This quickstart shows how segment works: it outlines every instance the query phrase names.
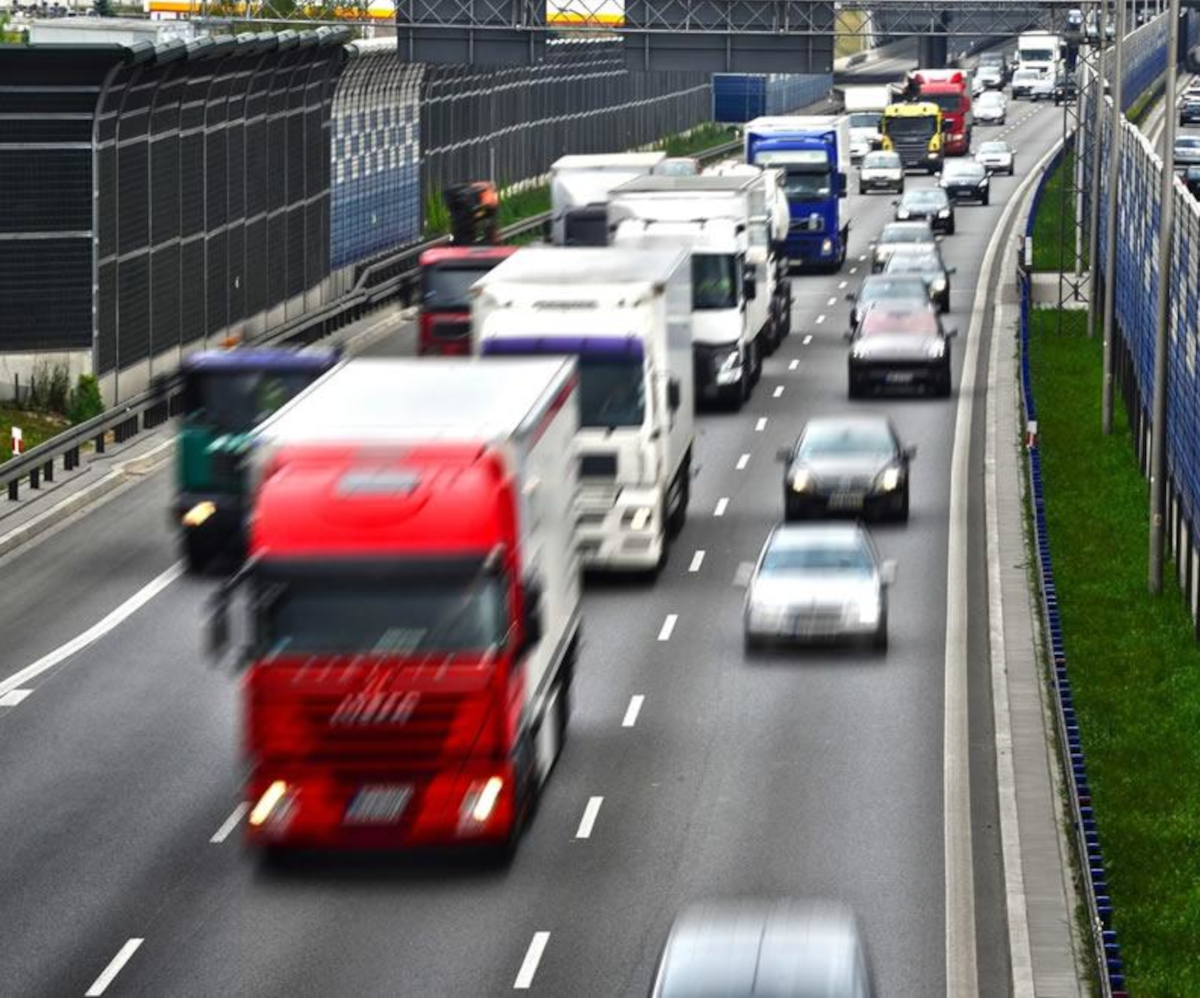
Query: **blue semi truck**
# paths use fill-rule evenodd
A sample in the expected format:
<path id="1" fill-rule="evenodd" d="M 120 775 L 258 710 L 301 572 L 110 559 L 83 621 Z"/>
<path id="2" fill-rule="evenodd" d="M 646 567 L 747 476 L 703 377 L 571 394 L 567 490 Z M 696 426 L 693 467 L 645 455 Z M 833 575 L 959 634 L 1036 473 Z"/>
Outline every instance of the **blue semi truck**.
<path id="1" fill-rule="evenodd" d="M 747 123 L 744 133 L 746 162 L 761 166 L 783 169 L 786 175 L 785 189 L 789 204 L 790 220 L 786 251 L 791 266 L 838 271 L 846 259 L 850 224 L 841 204 L 846 195 L 850 140 L 848 119 L 844 116 L 784 116 L 759 118 Z"/>

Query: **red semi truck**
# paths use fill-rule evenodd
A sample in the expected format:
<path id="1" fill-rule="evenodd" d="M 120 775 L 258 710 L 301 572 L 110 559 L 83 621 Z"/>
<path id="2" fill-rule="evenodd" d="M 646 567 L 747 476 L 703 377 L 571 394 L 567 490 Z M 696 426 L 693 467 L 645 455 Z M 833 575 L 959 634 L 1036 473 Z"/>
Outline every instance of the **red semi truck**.
<path id="1" fill-rule="evenodd" d="M 466 356 L 471 353 L 471 327 L 469 289 L 473 283 L 517 250 L 515 246 L 450 245 L 425 251 L 419 258 L 422 292 L 419 320 L 418 355 Z"/>
<path id="2" fill-rule="evenodd" d="M 512 849 L 565 739 L 580 626 L 580 571 L 571 510 L 578 479 L 571 445 L 579 424 L 578 372 L 573 358 L 529 360 L 354 360 L 318 382 L 260 427 L 254 453 L 255 492 L 247 564 L 216 600 L 209 641 L 218 652 L 227 636 L 229 595 L 239 586 L 248 592 L 250 636 L 242 685 L 248 800 L 247 840 L 262 847 L 402 848 L 420 845 L 483 844 Z"/>
<path id="3" fill-rule="evenodd" d="M 910 73 L 907 79 L 906 93 L 911 99 L 937 104 L 943 113 L 945 134 L 945 154 L 954 156 L 969 155 L 973 120 L 970 77 L 967 71 L 956 69 L 919 69 Z"/>

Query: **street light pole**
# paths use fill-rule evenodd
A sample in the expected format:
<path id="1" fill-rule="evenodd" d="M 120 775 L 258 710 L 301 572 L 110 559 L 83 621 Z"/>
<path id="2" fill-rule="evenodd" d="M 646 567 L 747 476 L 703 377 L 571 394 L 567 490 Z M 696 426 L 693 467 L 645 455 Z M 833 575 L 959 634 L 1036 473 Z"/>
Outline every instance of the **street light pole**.
<path id="1" fill-rule="evenodd" d="M 1167 62 L 1165 93 L 1165 117 L 1162 181 L 1160 191 L 1160 232 L 1158 254 L 1157 322 L 1152 413 L 1150 492 L 1149 565 L 1148 582 L 1150 593 L 1156 595 L 1162 592 L 1165 533 L 1164 518 L 1166 490 L 1166 397 L 1170 269 L 1174 214 L 1174 143 L 1176 128 L 1177 59 L 1180 6 L 1178 0 L 1170 0 L 1168 15 Z"/>
<path id="2" fill-rule="evenodd" d="M 1122 108 L 1124 39 L 1127 29 L 1127 6 L 1124 0 L 1117 0 L 1117 19 L 1113 60 L 1112 102 L 1107 170 L 1106 239 L 1104 293 L 1102 321 L 1103 333 L 1102 432 L 1107 435 L 1112 433 L 1113 405 L 1113 338 L 1115 322 L 1116 244 L 1119 177 L 1119 154 L 1123 115 Z"/>
<path id="3" fill-rule="evenodd" d="M 1088 126 L 1091 136 L 1088 248 L 1088 295 L 1087 334 L 1089 338 L 1094 337 L 1097 313 L 1097 293 L 1099 269 L 1097 263 L 1098 248 L 1099 206 L 1100 141 L 1101 137 L 1104 83 L 1103 63 L 1107 30 L 1110 18 L 1108 0 L 1101 0 L 1098 19 L 1099 23 L 1092 77 L 1092 101 Z M 1117 6 L 1123 6 L 1126 0 L 1113 0 Z"/>

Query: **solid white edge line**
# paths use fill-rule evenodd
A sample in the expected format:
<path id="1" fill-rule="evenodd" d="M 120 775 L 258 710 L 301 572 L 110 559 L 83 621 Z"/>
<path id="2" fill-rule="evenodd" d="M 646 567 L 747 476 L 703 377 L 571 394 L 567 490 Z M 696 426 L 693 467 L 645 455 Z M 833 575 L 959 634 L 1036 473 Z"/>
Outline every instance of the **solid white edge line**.
<path id="1" fill-rule="evenodd" d="M 6 694 L 49 670 L 109 633 L 182 575 L 185 565 L 180 561 L 170 567 L 94 625 L 82 633 L 6 679 L 0 682 L 0 695 Z"/>
<path id="2" fill-rule="evenodd" d="M 1025 193 L 1053 154 L 1053 146 L 1024 178 L 1007 203 L 986 250 L 977 282 L 959 389 L 951 463 L 947 557 L 947 603 L 944 670 L 943 826 L 944 834 L 946 995 L 952 997 L 977 997 L 978 979 L 970 789 L 970 744 L 967 677 L 969 657 L 967 609 L 970 458 L 973 409 L 982 328 L 994 261 L 1003 234 Z"/>
<path id="3" fill-rule="evenodd" d="M 10 707 L 14 707 L 20 704 L 33 693 L 31 689 L 13 689 L 0 695 L 0 707 L 6 708 Z"/>
<path id="4" fill-rule="evenodd" d="M 549 931 L 539 931 L 534 934 L 521 965 L 512 989 L 519 990 L 526 990 L 530 988 L 550 935 Z"/>
<path id="5" fill-rule="evenodd" d="M 760 417 L 757 421 L 755 428 L 755 432 L 760 432 L 764 430 L 766 426 L 768 421 L 768 417 Z"/>
<path id="6" fill-rule="evenodd" d="M 576 832 L 576 839 L 589 839 L 603 801 L 603 796 L 591 796 L 588 801 Z"/>
<path id="7" fill-rule="evenodd" d="M 704 560 L 705 556 L 705 550 L 699 549 L 695 551 L 688 569 L 689 573 L 695 573 L 699 571 Z"/>
<path id="8" fill-rule="evenodd" d="M 108 987 L 138 949 L 144 942 L 144 938 L 131 938 L 122 947 L 85 994 L 86 997 L 97 997 L 102 996 Z"/>
<path id="9" fill-rule="evenodd" d="M 644 702 L 644 695 L 633 695 L 622 721 L 622 728 L 631 728 L 635 725 Z"/>
<path id="10" fill-rule="evenodd" d="M 210 843 L 218 844 L 223 843 L 240 822 L 250 808 L 250 803 L 244 802 L 238 805 L 230 815 L 210 838 Z"/>
<path id="11" fill-rule="evenodd" d="M 745 470 L 751 457 L 749 453 L 744 453 L 740 455 L 735 466 L 736 471 L 741 471 Z"/>
<path id="12" fill-rule="evenodd" d="M 722 517 L 724 515 L 729 503 L 729 497 L 721 497 L 718 500 L 714 510 L 714 517 Z"/>
<path id="13" fill-rule="evenodd" d="M 672 613 L 666 615 L 665 619 L 658 635 L 658 641 L 663 642 L 669 641 L 677 622 L 678 618 L 677 614 Z"/>
<path id="14" fill-rule="evenodd" d="M 985 449 L 985 499 L 992 695 L 996 754 L 998 808 L 1005 883 L 1011 973 L 1014 998 L 1035 997 L 1035 993 L 1017 804 L 1012 730 L 1008 688 L 998 526 L 997 449 L 997 374 L 1004 311 L 1002 301 L 996 303 L 987 383 Z"/>

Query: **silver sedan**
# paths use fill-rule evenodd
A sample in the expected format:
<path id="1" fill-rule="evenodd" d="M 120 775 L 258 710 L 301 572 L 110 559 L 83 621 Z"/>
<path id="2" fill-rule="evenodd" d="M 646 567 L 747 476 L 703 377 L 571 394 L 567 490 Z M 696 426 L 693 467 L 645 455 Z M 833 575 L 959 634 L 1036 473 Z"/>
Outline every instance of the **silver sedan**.
<path id="1" fill-rule="evenodd" d="M 869 534 L 860 526 L 786 525 L 777 526 L 767 539 L 749 580 L 744 608 L 744 634 L 747 650 L 771 640 L 810 642 L 853 640 L 869 642 L 877 651 L 886 651 L 888 643 L 887 589 L 895 576 L 895 562 L 881 560 Z"/>

